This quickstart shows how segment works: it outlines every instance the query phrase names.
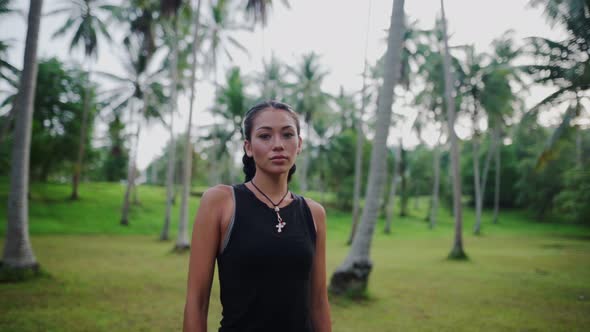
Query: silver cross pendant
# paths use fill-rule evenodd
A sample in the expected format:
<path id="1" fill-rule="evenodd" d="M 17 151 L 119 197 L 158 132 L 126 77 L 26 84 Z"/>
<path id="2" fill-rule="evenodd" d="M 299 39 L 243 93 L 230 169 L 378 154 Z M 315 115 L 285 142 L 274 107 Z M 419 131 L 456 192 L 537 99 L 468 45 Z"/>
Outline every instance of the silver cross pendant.
<path id="1" fill-rule="evenodd" d="M 278 233 L 281 233 L 283 228 L 285 227 L 286 223 L 282 221 L 282 219 L 277 210 L 277 217 L 278 223 L 275 227 L 277 228 Z"/>

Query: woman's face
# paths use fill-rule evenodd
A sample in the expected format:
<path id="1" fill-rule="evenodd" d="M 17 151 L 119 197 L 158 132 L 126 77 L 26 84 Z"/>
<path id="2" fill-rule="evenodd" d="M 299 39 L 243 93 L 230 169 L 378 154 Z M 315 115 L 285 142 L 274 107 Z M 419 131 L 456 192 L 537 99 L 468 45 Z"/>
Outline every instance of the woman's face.
<path id="1" fill-rule="evenodd" d="M 288 172 L 295 163 L 296 157 L 301 152 L 302 141 L 297 132 L 296 122 L 288 112 L 284 110 L 271 108 L 267 108 L 256 115 L 253 122 L 251 135 L 251 139 L 244 142 L 246 153 L 249 157 L 253 157 L 258 169 L 270 174 L 278 174 Z"/>

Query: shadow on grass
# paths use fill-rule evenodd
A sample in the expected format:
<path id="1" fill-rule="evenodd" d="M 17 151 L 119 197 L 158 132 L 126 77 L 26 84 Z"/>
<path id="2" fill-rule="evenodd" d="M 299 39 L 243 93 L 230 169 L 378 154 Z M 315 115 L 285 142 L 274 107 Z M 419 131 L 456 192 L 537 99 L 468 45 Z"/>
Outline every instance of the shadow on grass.
<path id="1" fill-rule="evenodd" d="M 53 276 L 46 271 L 38 264 L 26 267 L 19 268 L 9 267 L 4 265 L 2 261 L 0 261 L 0 283 L 17 283 L 24 282 L 36 279 L 54 279 Z"/>

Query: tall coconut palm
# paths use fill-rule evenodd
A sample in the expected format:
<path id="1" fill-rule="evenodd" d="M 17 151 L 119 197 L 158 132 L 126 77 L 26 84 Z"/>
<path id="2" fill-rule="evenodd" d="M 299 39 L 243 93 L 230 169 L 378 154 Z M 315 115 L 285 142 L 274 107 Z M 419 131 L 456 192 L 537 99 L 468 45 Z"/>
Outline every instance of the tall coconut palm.
<path id="1" fill-rule="evenodd" d="M 372 0 L 369 0 L 368 4 L 367 25 L 365 36 L 364 56 L 363 59 L 364 63 L 362 77 L 361 102 L 361 106 L 359 111 L 358 118 L 355 122 L 356 139 L 355 154 L 355 169 L 353 193 L 353 204 L 352 225 L 348 240 L 346 245 L 351 245 L 360 217 L 360 206 L 362 179 L 362 161 L 364 137 L 363 130 L 363 116 L 364 116 L 367 104 L 367 72 L 368 66 L 367 55 L 372 9 Z"/>
<path id="2" fill-rule="evenodd" d="M 114 87 L 103 92 L 111 102 L 111 110 L 118 115 L 126 110 L 132 119 L 129 124 L 137 126 L 135 134 L 130 136 L 131 153 L 128 163 L 128 170 L 127 183 L 122 206 L 121 225 L 128 225 L 129 197 L 134 187 L 136 175 L 136 160 L 138 148 L 140 131 L 142 126 L 142 122 L 154 119 L 162 120 L 163 115 L 161 111 L 166 106 L 166 101 L 161 84 L 157 82 L 162 78 L 159 73 L 149 71 L 150 58 L 146 57 L 142 51 L 142 39 L 135 36 L 129 36 L 124 40 L 126 55 L 122 58 L 123 74 L 117 74 L 102 72 L 96 73 L 114 83 Z"/>
<path id="3" fill-rule="evenodd" d="M 469 110 L 472 122 L 473 132 L 471 140 L 472 146 L 472 157 L 473 179 L 475 198 L 475 202 L 476 218 L 473 231 L 475 235 L 479 235 L 481 231 L 481 225 L 482 203 L 483 191 L 481 185 L 480 164 L 480 140 L 483 132 L 479 129 L 479 122 L 484 116 L 484 111 L 481 106 L 481 96 L 483 88 L 482 78 L 484 67 L 483 63 L 484 59 L 484 54 L 476 53 L 474 45 L 469 45 L 464 47 L 466 55 L 464 65 L 464 75 L 463 86 L 465 99 L 469 104 L 465 108 Z"/>
<path id="4" fill-rule="evenodd" d="M 189 115 L 186 132 L 186 138 L 183 162 L 183 177 L 182 181 L 183 189 L 182 194 L 180 216 L 178 237 L 175 246 L 175 250 L 180 251 L 186 250 L 191 247 L 188 237 L 188 219 L 189 215 L 188 203 L 192 181 L 192 164 L 193 150 L 191 142 L 192 135 L 191 132 L 193 111 L 196 93 L 195 86 L 196 82 L 197 60 L 197 53 L 201 45 L 200 24 L 200 17 L 202 0 L 199 0 L 195 11 L 194 9 L 194 20 L 193 37 L 191 51 L 191 62 L 190 84 Z"/>
<path id="5" fill-rule="evenodd" d="M 306 126 L 306 139 L 310 140 L 312 132 L 314 117 L 318 116 L 318 113 L 323 112 L 328 106 L 329 95 L 322 90 L 322 83 L 328 72 L 324 70 L 319 62 L 319 55 L 313 53 L 304 54 L 296 67 L 290 67 L 290 71 L 295 75 L 295 83 L 291 84 L 292 90 L 291 98 L 296 110 L 303 115 Z M 298 172 L 298 176 L 301 192 L 305 193 L 308 189 L 307 173 L 310 160 L 310 151 L 306 150 L 303 154 L 302 168 Z"/>
<path id="6" fill-rule="evenodd" d="M 163 228 L 160 237 L 162 241 L 168 240 L 169 236 L 168 232 L 171 219 L 171 213 L 174 191 L 174 179 L 175 149 L 175 139 L 173 131 L 174 125 L 174 119 L 177 109 L 178 83 L 178 60 L 179 56 L 178 45 L 178 11 L 182 4 L 182 1 L 174 0 L 160 0 L 162 15 L 170 20 L 164 23 L 165 30 L 172 36 L 169 46 L 171 50 L 169 57 L 170 64 L 168 70 L 170 74 L 170 119 L 168 124 L 170 133 L 169 156 L 167 168 L 167 180 L 166 203 L 166 208 Z"/>
<path id="7" fill-rule="evenodd" d="M 457 136 L 454 128 L 456 116 L 454 99 L 453 94 L 454 81 L 451 69 L 451 56 L 449 51 L 447 25 L 444 7 L 444 0 L 441 0 L 444 52 L 443 65 L 445 81 L 445 103 L 447 110 L 448 131 L 451 145 L 451 160 L 453 191 L 453 213 L 455 220 L 455 236 L 453 246 L 448 258 L 457 259 L 464 259 L 467 257 L 463 249 L 462 230 L 461 182 L 459 159 L 459 145 Z"/>
<path id="8" fill-rule="evenodd" d="M 428 216 L 430 228 L 435 228 L 437 220 L 440 185 L 440 161 L 442 145 L 442 141 L 446 135 L 445 125 L 446 119 L 445 113 L 446 107 L 444 100 L 444 88 L 445 90 L 443 63 L 443 57 L 439 47 L 430 47 L 429 51 L 425 54 L 422 64 L 418 67 L 418 75 L 422 78 L 424 86 L 422 90 L 415 98 L 414 103 L 421 107 L 420 113 L 426 113 L 421 116 L 440 126 L 437 141 L 434 147 L 433 154 L 433 170 L 434 176 L 433 187 Z M 431 36 L 431 45 L 440 45 L 442 42 L 442 29 L 440 20 L 437 20 L 435 27 Z M 460 65 L 457 59 L 453 57 L 452 62 L 456 72 L 460 71 Z"/>
<path id="9" fill-rule="evenodd" d="M 504 130 L 505 124 L 505 118 L 510 118 L 514 112 L 514 108 L 523 103 L 511 86 L 516 84 L 522 87 L 523 83 L 520 77 L 520 70 L 512 64 L 516 57 L 520 54 L 520 50 L 516 49 L 508 31 L 500 38 L 493 42 L 494 48 L 494 52 L 492 62 L 488 65 L 482 78 L 484 88 L 481 95 L 481 102 L 487 113 L 489 126 L 492 133 L 490 138 L 491 142 L 490 146 L 484 167 L 481 189 L 482 201 L 485 191 L 489 164 L 493 153 L 496 166 L 495 171 L 494 210 L 493 223 L 497 223 L 499 212 L 499 198 L 500 192 L 501 170 L 500 164 L 501 134 Z M 481 201 L 480 208 L 484 204 Z"/>
<path id="10" fill-rule="evenodd" d="M 92 71 L 92 63 L 98 54 L 99 38 L 103 37 L 108 41 L 112 40 L 103 16 L 110 15 L 110 5 L 104 1 L 100 0 L 63 0 L 63 7 L 54 10 L 49 13 L 50 15 L 68 13 L 69 16 L 63 26 L 54 32 L 53 38 L 62 36 L 73 31 L 74 34 L 70 43 L 70 51 L 77 47 L 82 47 L 84 51 L 88 75 L 87 76 L 87 87 L 83 97 L 84 98 L 82 122 L 80 130 L 80 141 L 78 149 L 78 157 L 74 169 L 72 179 L 72 188 L 71 199 L 75 200 L 79 198 L 78 189 L 82 168 L 85 150 L 88 126 L 89 108 L 89 93 L 90 79 Z"/>
<path id="11" fill-rule="evenodd" d="M 332 276 L 329 289 L 335 294 L 352 293 L 361 294 L 366 290 L 372 265 L 369 255 L 381 196 L 383 180 L 386 172 L 385 157 L 387 150 L 386 142 L 389 132 L 394 95 L 393 91 L 400 78 L 401 54 L 405 23 L 404 6 L 404 0 L 394 0 L 385 59 L 383 83 L 379 91 L 375 138 L 372 149 L 368 183 L 365 204 L 360 225 L 354 237 L 351 249 L 346 259 L 336 270 Z"/>
<path id="12" fill-rule="evenodd" d="M 23 68 L 19 86 L 19 91 L 16 103 L 14 138 L 12 150 L 10 191 L 8 201 L 6 237 L 2 259 L 0 266 L 1 269 L 38 271 L 39 265 L 33 252 L 29 238 L 28 202 L 30 147 L 32 126 L 33 106 L 35 93 L 37 70 L 37 52 L 40 22 L 43 0 L 31 0 L 29 9 Z"/>
<path id="13" fill-rule="evenodd" d="M 367 110 L 369 104 L 376 101 L 374 97 L 377 94 L 372 90 L 378 90 L 382 80 L 383 74 L 383 58 L 381 58 L 375 66 L 371 66 L 365 61 L 363 80 L 363 86 L 361 92 L 361 109 L 355 122 L 356 138 L 355 161 L 355 177 L 353 197 L 354 202 L 353 211 L 352 227 L 348 238 L 347 245 L 351 245 L 360 219 L 360 206 L 362 182 L 362 162 L 363 146 L 366 138 L 363 132 L 364 120 L 364 116 Z"/>

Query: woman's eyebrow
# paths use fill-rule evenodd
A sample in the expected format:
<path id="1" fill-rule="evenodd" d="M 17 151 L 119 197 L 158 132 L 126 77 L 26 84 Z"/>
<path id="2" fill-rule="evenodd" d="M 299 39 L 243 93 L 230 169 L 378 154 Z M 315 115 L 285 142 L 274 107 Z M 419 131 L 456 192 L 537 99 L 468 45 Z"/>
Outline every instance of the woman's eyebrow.
<path id="1" fill-rule="evenodd" d="M 262 126 L 260 127 L 259 127 L 255 130 L 272 130 L 273 128 L 269 126 Z M 281 130 L 292 128 L 296 128 L 292 125 L 287 125 L 283 127 L 282 126 Z"/>

